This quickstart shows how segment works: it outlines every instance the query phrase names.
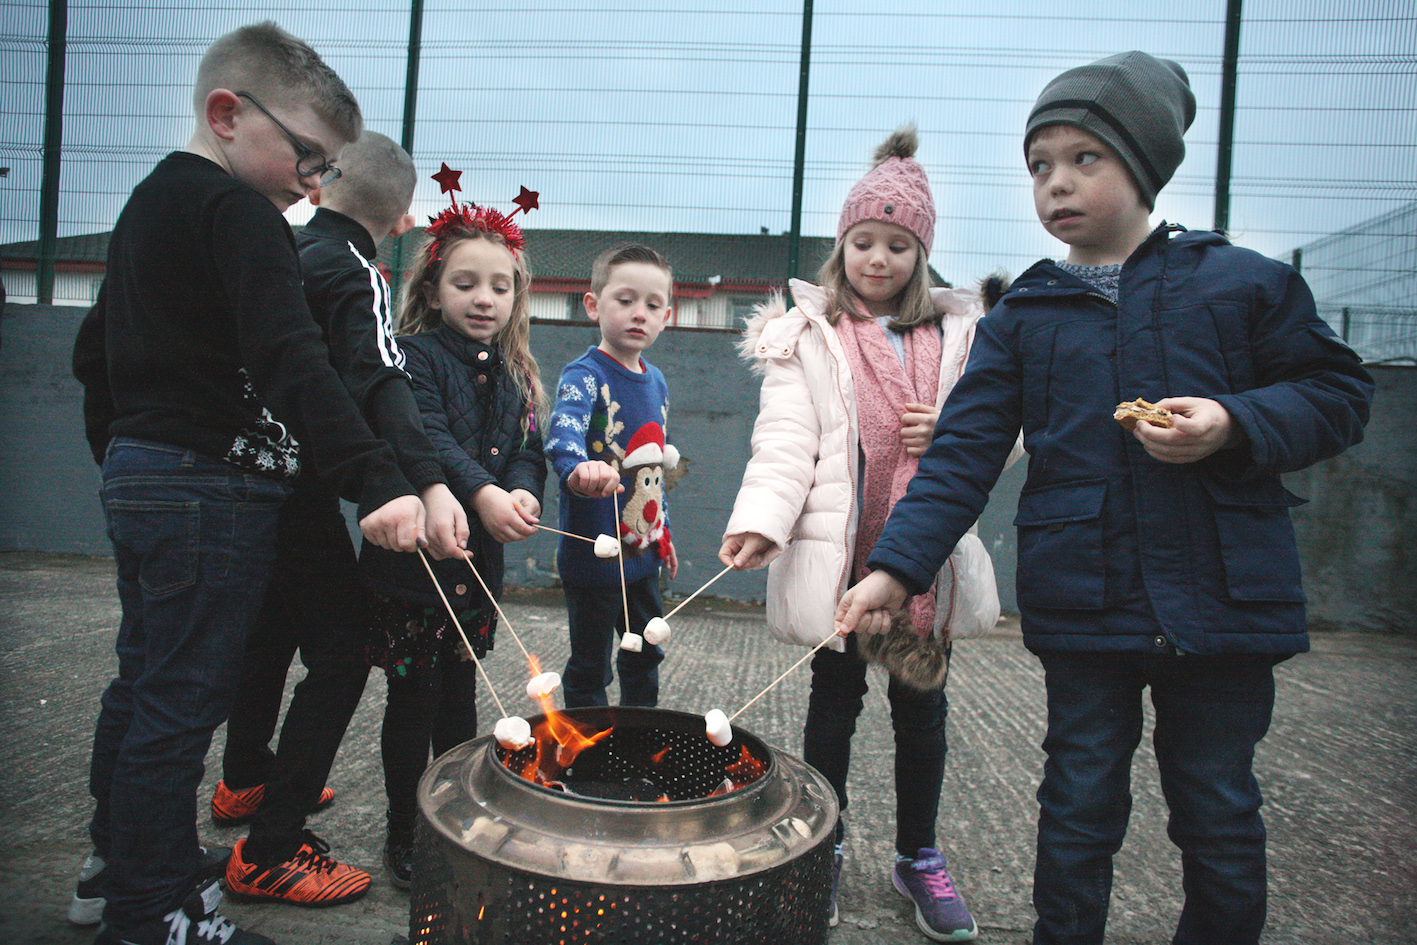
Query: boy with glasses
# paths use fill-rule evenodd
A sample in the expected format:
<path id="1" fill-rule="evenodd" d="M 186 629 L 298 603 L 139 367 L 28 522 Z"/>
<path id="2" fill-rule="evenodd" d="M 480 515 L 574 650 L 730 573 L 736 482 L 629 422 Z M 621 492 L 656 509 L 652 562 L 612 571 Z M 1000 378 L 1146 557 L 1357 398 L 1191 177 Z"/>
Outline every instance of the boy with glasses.
<path id="1" fill-rule="evenodd" d="M 76 340 L 73 369 L 85 388 L 85 432 L 103 470 L 101 497 L 114 550 L 122 617 L 117 638 L 118 674 L 103 694 L 91 761 L 90 790 L 97 802 L 90 830 L 103 870 L 92 881 L 106 902 L 97 945 L 269 945 L 270 939 L 238 929 L 215 910 L 221 893 L 214 879 L 197 882 L 202 860 L 196 832 L 196 794 L 213 731 L 229 714 L 245 643 L 275 560 L 277 515 L 304 458 L 342 496 L 357 503 L 364 537 L 382 546 L 411 552 L 433 536 L 434 553 L 451 554 L 456 548 L 455 523 L 445 511 L 430 519 L 388 444 L 374 437 L 334 369 L 304 299 L 294 241 L 282 213 L 330 174 L 332 161 L 363 130 L 360 108 L 346 86 L 310 47 L 270 22 L 241 28 L 215 41 L 200 63 L 194 93 L 197 127 L 185 149 L 169 155 L 135 189 L 114 227 L 104 285 Z"/>

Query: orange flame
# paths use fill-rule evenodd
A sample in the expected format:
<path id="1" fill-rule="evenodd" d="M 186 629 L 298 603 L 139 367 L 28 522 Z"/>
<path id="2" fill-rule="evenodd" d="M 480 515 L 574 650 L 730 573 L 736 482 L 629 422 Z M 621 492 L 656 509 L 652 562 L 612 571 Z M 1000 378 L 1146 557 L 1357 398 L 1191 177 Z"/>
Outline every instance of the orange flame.
<path id="1" fill-rule="evenodd" d="M 708 797 L 719 796 L 747 786 L 762 777 L 765 771 L 765 766 L 761 761 L 749 753 L 746 745 L 740 745 L 740 759 L 725 767 L 726 777 L 720 786 L 709 793 Z"/>
<path id="2" fill-rule="evenodd" d="M 518 774 L 525 779 L 541 784 L 558 779 L 561 772 L 570 767 L 581 752 L 602 740 L 612 732 L 614 727 L 594 733 L 590 726 L 579 725 L 555 708 L 550 694 L 537 698 L 546 718 L 531 732 L 537 747 L 535 758 L 524 765 Z M 560 769 L 552 776 L 542 769 L 546 759 L 546 747 L 555 744 L 554 766 Z M 540 661 L 533 653 L 527 657 L 534 676 L 541 673 Z M 510 753 L 507 757 L 508 768 L 512 767 Z"/>

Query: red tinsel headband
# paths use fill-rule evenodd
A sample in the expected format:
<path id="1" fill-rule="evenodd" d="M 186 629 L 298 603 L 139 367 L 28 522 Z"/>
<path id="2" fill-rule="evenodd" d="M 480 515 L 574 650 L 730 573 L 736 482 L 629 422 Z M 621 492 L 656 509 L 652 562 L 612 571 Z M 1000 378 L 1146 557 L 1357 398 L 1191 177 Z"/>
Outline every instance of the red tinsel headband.
<path id="1" fill-rule="evenodd" d="M 466 235 L 473 230 L 499 234 L 516 257 L 525 246 L 525 238 L 521 229 L 510 219 L 518 212 L 539 209 L 539 194 L 522 186 L 520 194 L 513 201 L 518 207 L 510 214 L 504 214 L 494 209 L 470 203 L 459 204 L 455 195 L 451 196 L 452 205 L 431 219 L 426 231 L 434 240 L 431 253 L 433 260 L 441 259 L 442 245 L 448 238 Z M 462 172 L 452 170 L 443 162 L 440 171 L 431 177 L 439 183 L 444 194 L 460 190 L 459 179 Z"/>

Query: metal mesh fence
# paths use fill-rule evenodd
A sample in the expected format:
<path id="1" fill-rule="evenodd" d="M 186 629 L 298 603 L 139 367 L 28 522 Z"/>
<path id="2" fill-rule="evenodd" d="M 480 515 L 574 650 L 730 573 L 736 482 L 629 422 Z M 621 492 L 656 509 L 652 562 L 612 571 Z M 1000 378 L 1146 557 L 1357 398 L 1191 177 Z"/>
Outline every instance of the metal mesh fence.
<path id="1" fill-rule="evenodd" d="M 665 3 L 659 0 L 453 0 L 423 4 L 412 150 L 423 174 L 413 209 L 421 219 L 445 204 L 429 175 L 443 162 L 464 171 L 462 197 L 506 209 L 522 184 L 542 192 L 541 209 L 527 220 L 537 277 L 548 274 L 535 255 L 538 230 L 576 231 L 603 245 L 627 232 L 738 239 L 738 247 L 692 263 L 723 303 L 704 307 L 703 325 L 722 327 L 787 270 L 752 276 L 734 296 L 735 267 L 762 269 L 790 227 L 804 10 L 800 2 Z M 1047 8 L 1019 0 L 980 5 L 922 0 L 890 4 L 837 0 L 813 5 L 803 168 L 801 232 L 830 244 L 842 199 L 888 131 L 915 121 L 939 212 L 931 263 L 943 278 L 962 285 L 999 268 L 1014 273 L 1063 249 L 1037 225 L 1022 159 L 1021 130 L 1036 93 L 1060 70 L 1134 47 L 1183 63 L 1199 101 L 1184 164 L 1159 199 L 1155 216 L 1203 229 L 1212 225 L 1226 0 L 1131 8 L 1090 0 Z M 1278 259 L 1338 233 L 1350 234 L 1346 266 L 1356 284 L 1379 283 L 1392 232 L 1367 226 L 1417 201 L 1417 15 L 1404 0 L 1246 0 L 1240 35 L 1230 228 L 1234 240 Z M 106 232 L 130 190 L 163 154 L 186 143 L 192 124 L 190 88 L 198 58 L 212 39 L 241 24 L 272 17 L 314 46 L 359 95 L 370 128 L 402 139 L 411 18 L 410 3 L 249 5 L 244 4 L 69 2 L 58 223 L 62 252 L 78 254 L 73 238 Z M 10 0 L 1 32 L 0 237 L 10 298 L 27 295 L 24 245 L 38 237 L 49 3 Z M 101 258 L 67 260 L 69 302 L 87 303 Z M 1400 298 L 1319 298 L 1322 303 L 1389 305 L 1394 319 L 1410 318 L 1414 301 L 1409 280 Z M 546 313 L 573 312 L 573 287 L 562 300 L 542 300 Z M 800 272 L 810 277 L 821 253 L 803 252 Z"/>

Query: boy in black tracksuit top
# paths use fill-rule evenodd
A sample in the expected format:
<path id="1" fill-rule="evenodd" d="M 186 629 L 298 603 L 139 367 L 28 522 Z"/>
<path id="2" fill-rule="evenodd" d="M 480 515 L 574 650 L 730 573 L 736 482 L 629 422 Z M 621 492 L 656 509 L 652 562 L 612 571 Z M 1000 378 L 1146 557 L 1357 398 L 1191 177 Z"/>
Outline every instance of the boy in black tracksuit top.
<path id="1" fill-rule="evenodd" d="M 362 650 L 365 616 L 355 553 L 335 492 L 316 475 L 302 474 L 280 516 L 276 569 L 248 644 L 223 758 L 223 777 L 212 799 L 212 819 L 227 825 L 252 820 L 250 835 L 237 844 L 227 873 L 228 889 L 240 898 L 321 906 L 353 898 L 368 888 L 369 874 L 357 869 L 340 884 L 323 883 L 313 870 L 290 862 L 305 845 L 328 849 L 304 827 L 307 813 L 329 803 L 334 793 L 324 786 L 344 734 L 362 695 L 368 671 Z M 376 434 L 391 445 L 403 471 L 427 503 L 441 501 L 461 509 L 446 486 L 437 454 L 425 435 L 392 328 L 390 288 L 374 264 L 378 237 L 403 235 L 414 223 L 406 212 L 417 180 L 412 160 L 388 137 L 368 131 L 342 155 L 342 178 L 308 196 L 320 209 L 297 236 L 306 300 L 330 347 L 330 360 Z M 288 669 L 297 648 L 308 672 L 293 692 L 276 754 L 270 750 Z M 282 882 L 266 885 L 261 874 L 280 874 Z"/>

